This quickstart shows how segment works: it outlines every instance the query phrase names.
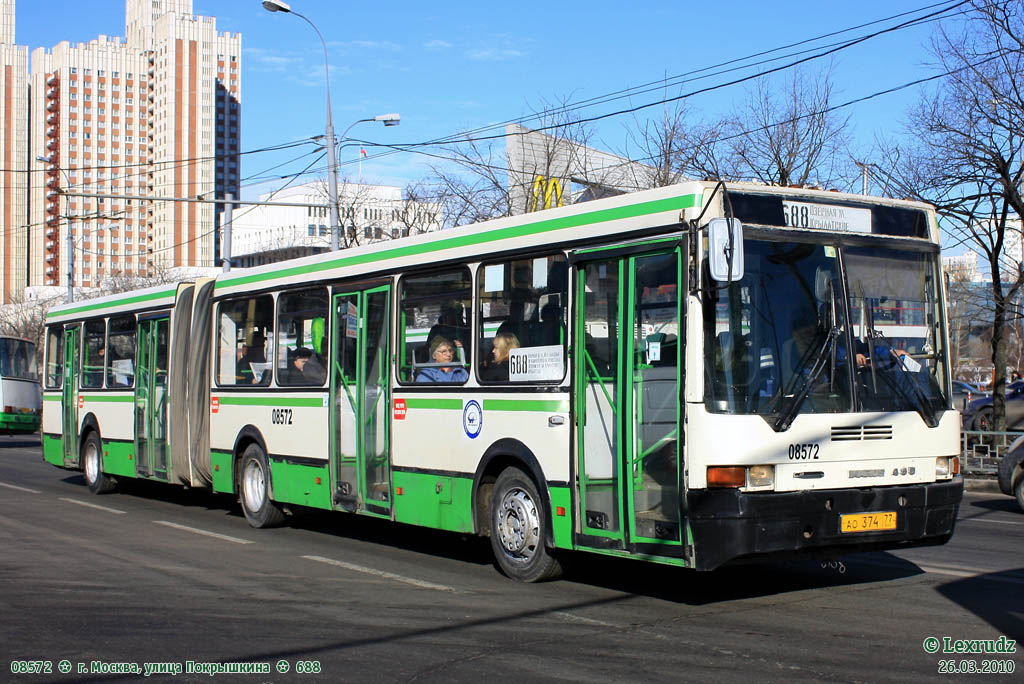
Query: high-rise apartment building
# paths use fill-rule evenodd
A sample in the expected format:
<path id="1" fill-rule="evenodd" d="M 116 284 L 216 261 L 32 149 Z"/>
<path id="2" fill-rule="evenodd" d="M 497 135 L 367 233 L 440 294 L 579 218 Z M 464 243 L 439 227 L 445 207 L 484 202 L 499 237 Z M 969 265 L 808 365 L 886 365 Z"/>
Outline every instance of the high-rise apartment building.
<path id="1" fill-rule="evenodd" d="M 225 193 L 238 194 L 241 84 L 241 35 L 217 32 L 215 18 L 192 15 L 192 0 L 126 0 L 126 38 L 102 36 L 85 44 L 58 43 L 53 49 L 38 48 L 31 53 L 31 165 L 43 183 L 34 183 L 30 195 L 29 283 L 33 285 L 66 285 L 68 269 L 67 230 L 72 232 L 74 285 L 91 287 L 112 276 L 145 276 L 156 268 L 211 266 L 219 259 L 219 205 L 173 202 L 165 198 L 223 197 Z M 61 197 L 61 187 L 73 193 L 104 195 L 108 197 Z"/>
<path id="2" fill-rule="evenodd" d="M 0 236 L 0 302 L 7 302 L 22 293 L 27 284 L 28 246 L 28 133 L 29 129 L 28 108 L 29 101 L 28 80 L 28 47 L 15 45 L 15 0 L 0 0 L 0 132 L 0 218 L 3 227 Z"/>

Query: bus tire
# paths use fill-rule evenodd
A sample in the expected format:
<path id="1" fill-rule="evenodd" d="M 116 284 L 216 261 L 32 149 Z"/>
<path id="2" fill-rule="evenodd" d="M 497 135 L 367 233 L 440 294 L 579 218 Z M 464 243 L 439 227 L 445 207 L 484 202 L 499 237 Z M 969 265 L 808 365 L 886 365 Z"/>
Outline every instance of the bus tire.
<path id="1" fill-rule="evenodd" d="M 242 454 L 239 481 L 240 499 L 244 515 L 251 526 L 255 528 L 265 528 L 280 525 L 285 519 L 284 513 L 270 498 L 269 492 L 270 476 L 269 464 L 266 456 L 259 444 L 250 444 Z"/>
<path id="2" fill-rule="evenodd" d="M 504 470 L 497 478 L 491 503 L 490 537 L 492 549 L 499 569 L 510 578 L 524 582 L 538 582 L 558 578 L 562 571 L 560 563 L 546 546 L 547 521 L 542 500 L 532 479 L 519 468 L 512 467 Z"/>
<path id="3" fill-rule="evenodd" d="M 103 473 L 102 468 L 102 445 L 97 432 L 90 431 L 83 443 L 80 456 L 85 480 L 89 491 L 94 494 L 101 494 L 108 493 L 116 487 L 116 481 Z"/>
<path id="4" fill-rule="evenodd" d="M 1014 495 L 1018 506 L 1024 513 L 1024 472 L 1020 472 L 1017 477 L 1017 479 L 1013 489 Z"/>

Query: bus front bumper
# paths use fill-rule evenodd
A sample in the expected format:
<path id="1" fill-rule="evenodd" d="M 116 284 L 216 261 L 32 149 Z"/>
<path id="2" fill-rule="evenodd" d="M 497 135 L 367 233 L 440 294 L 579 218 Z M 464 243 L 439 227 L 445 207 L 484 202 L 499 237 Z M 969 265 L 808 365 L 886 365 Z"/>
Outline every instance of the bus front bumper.
<path id="1" fill-rule="evenodd" d="M 963 479 L 957 476 L 952 481 L 907 486 L 780 492 L 748 493 L 733 489 L 691 490 L 688 494 L 688 516 L 693 538 L 695 567 L 699 570 L 711 570 L 727 563 L 769 555 L 805 555 L 832 557 L 855 551 L 871 551 L 941 544 L 947 542 L 953 532 L 963 491 Z M 895 529 L 841 532 L 842 515 L 896 512 Z"/>

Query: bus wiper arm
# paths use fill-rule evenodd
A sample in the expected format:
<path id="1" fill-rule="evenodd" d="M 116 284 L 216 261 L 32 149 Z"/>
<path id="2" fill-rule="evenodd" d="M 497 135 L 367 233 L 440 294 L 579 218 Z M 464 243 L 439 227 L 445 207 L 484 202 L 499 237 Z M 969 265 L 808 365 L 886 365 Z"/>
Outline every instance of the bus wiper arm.
<path id="1" fill-rule="evenodd" d="M 802 367 L 800 370 L 803 380 L 794 394 L 781 396 L 781 406 L 771 425 L 777 433 L 788 429 L 798 412 L 800 407 L 812 389 L 816 381 L 831 358 L 830 352 L 840 334 L 840 329 L 834 325 L 826 335 L 822 346 L 816 355 L 808 373 L 804 376 Z"/>
<path id="2" fill-rule="evenodd" d="M 939 424 L 936 413 L 929 399 L 913 377 L 903 358 L 897 354 L 890 341 L 881 331 L 873 330 L 875 339 L 881 341 L 886 347 L 893 360 L 895 367 L 899 369 L 900 373 L 882 372 L 883 376 L 896 392 L 908 398 L 922 418 L 929 427 L 935 427 Z M 874 347 L 874 340 L 870 346 Z"/>

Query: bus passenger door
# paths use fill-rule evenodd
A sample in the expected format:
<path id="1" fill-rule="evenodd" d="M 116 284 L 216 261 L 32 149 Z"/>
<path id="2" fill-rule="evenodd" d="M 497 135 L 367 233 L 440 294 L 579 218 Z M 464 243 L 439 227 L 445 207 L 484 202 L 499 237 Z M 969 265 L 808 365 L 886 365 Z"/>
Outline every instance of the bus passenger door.
<path id="1" fill-rule="evenodd" d="M 581 262 L 577 268 L 576 378 L 577 388 L 577 476 L 580 524 L 583 546 L 626 549 L 638 553 L 678 556 L 682 554 L 681 439 L 682 337 L 685 333 L 681 313 L 681 254 L 673 247 L 664 251 Z"/>
<path id="2" fill-rule="evenodd" d="M 167 479 L 167 446 L 168 359 L 169 317 L 163 317 L 140 320 L 138 325 L 135 403 L 135 438 L 136 472 L 141 477 Z"/>
<path id="3" fill-rule="evenodd" d="M 68 466 L 79 466 L 79 451 L 78 410 L 79 392 L 80 328 L 78 324 L 64 328 L 64 349 L 62 391 L 62 432 L 64 463 Z"/>
<path id="4" fill-rule="evenodd" d="M 390 328 L 390 285 L 343 293 L 334 295 L 333 343 L 335 347 L 331 377 L 332 415 L 332 465 L 335 487 L 333 502 L 345 510 L 390 516 L 392 504 L 390 457 L 390 359 L 389 350 Z"/>

